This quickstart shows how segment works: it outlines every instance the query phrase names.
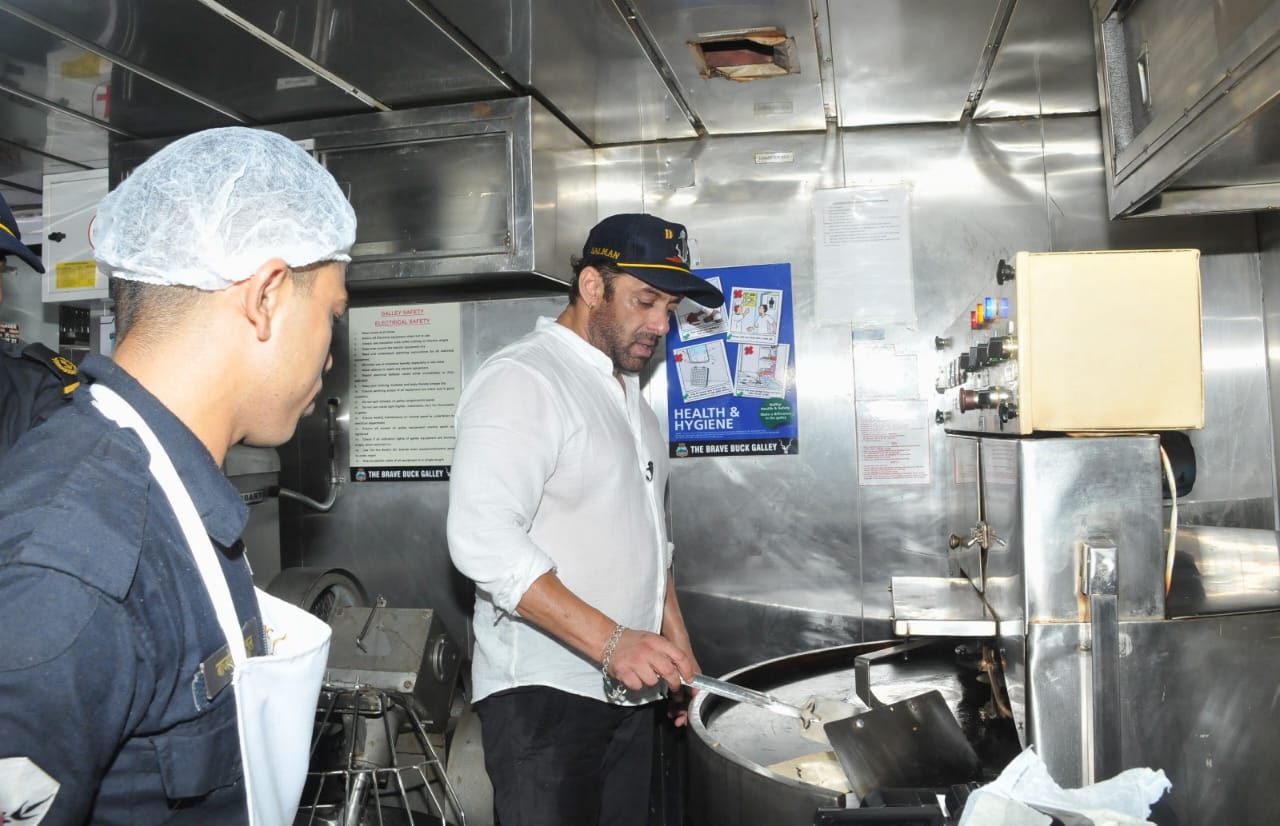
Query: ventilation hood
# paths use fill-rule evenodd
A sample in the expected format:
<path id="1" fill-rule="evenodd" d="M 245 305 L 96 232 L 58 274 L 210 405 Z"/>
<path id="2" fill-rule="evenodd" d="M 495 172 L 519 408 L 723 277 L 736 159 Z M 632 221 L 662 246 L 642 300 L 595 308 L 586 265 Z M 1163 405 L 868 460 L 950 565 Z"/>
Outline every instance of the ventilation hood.
<path id="1" fill-rule="evenodd" d="M 270 128 L 299 142 L 330 170 L 349 197 L 360 219 L 347 282 L 354 289 L 483 286 L 487 293 L 531 286 L 535 292 L 561 291 L 569 278 L 569 257 L 580 249 L 582 231 L 596 220 L 595 174 L 592 151 L 537 101 L 526 97 L 298 122 Z M 115 142 L 109 155 L 113 186 L 168 140 Z"/>
<path id="2" fill-rule="evenodd" d="M 1280 99 L 1280 0 L 1240 0 L 1230 3 L 1213 0 L 1093 0 L 1110 216 L 1192 214 L 1280 209 Z"/>

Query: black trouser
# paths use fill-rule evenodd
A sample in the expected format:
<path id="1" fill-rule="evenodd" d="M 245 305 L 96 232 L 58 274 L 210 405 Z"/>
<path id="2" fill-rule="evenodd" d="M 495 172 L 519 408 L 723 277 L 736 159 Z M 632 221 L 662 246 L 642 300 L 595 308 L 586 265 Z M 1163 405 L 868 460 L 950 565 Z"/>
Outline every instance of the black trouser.
<path id="1" fill-rule="evenodd" d="M 545 687 L 535 686 L 508 690 L 487 697 L 474 705 L 481 722 L 486 768 L 493 785 L 495 806 L 501 826 L 647 826 L 655 723 L 653 706 L 623 707 Z"/>

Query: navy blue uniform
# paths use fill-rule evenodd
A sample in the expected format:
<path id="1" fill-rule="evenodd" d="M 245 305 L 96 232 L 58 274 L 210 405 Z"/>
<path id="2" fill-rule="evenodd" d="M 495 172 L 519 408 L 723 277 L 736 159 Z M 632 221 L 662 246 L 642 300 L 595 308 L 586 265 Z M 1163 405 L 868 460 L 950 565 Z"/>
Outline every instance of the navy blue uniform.
<path id="1" fill-rule="evenodd" d="M 80 381 L 75 364 L 42 345 L 0 342 L 0 457 L 4 456 L 10 447 L 21 435 L 46 419 L 69 400 Z"/>
<path id="2" fill-rule="evenodd" d="M 147 452 L 134 431 L 121 429 L 94 408 L 88 390 L 79 392 L 51 425 L 30 431 L 0 462 L 0 665 L 0 766 L 8 757 L 27 758 L 60 785 L 43 824 L 235 824 L 247 822 L 233 688 L 226 686 L 210 700 L 199 666 L 226 646 L 201 578 L 164 493 L 149 474 Z M 87 380 L 102 382 L 130 402 L 159 437 L 187 487 L 223 565 L 241 623 L 257 619 L 256 601 L 239 537 L 247 523 L 248 509 L 196 436 L 123 370 L 102 356 L 89 355 L 80 367 Z"/>

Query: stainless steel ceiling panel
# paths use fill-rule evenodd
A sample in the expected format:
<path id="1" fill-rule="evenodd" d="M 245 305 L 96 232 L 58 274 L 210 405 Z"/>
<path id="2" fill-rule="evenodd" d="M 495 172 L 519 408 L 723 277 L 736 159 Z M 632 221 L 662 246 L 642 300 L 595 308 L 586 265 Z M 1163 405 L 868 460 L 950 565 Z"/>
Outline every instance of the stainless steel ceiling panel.
<path id="1" fill-rule="evenodd" d="M 532 85 L 595 144 L 637 142 L 695 136 L 694 128 L 674 103 L 655 67 L 610 0 L 596 0 L 583 4 L 535 3 L 532 24 Z"/>
<path id="2" fill-rule="evenodd" d="M 846 127 L 933 122 L 951 122 L 959 120 L 996 11 L 997 0 L 843 0 L 829 4 L 840 126 Z"/>
<path id="3" fill-rule="evenodd" d="M 62 169 L 46 169 L 46 163 L 66 161 L 81 168 L 99 168 L 107 166 L 108 148 L 108 133 L 81 120 L 58 112 L 48 110 L 24 100 L 0 93 L 0 123 L 4 124 L 0 140 L 31 149 L 19 159 L 24 167 L 30 166 L 36 173 L 42 174 L 46 171 L 66 171 Z M 0 178 L 15 174 L 12 167 L 0 166 Z"/>
<path id="4" fill-rule="evenodd" d="M 107 133 L 61 113 L 53 112 L 7 94 L 0 94 L 0 176 L 0 193 L 15 212 L 42 207 L 43 174 L 103 167 L 107 166 Z"/>
<path id="5" fill-rule="evenodd" d="M 11 16 L 0 10 L 0 86 L 12 88 L 33 96 L 60 100 L 63 105 L 87 115 L 100 116 L 101 105 L 95 105 L 92 93 L 96 80 L 103 75 L 109 76 L 110 66 L 90 54 L 71 74 L 77 75 L 75 81 L 87 87 L 82 94 L 65 94 L 62 89 L 53 87 L 64 74 L 58 70 L 63 60 L 82 56 L 83 52 L 73 52 L 70 44 L 21 19 Z"/>
<path id="6" fill-rule="evenodd" d="M 483 0 L 439 0 L 433 4 L 453 25 L 518 83 L 534 90 L 595 145 L 603 145 L 691 137 L 697 133 L 673 101 L 655 67 L 610 0 L 594 0 L 584 3 Z"/>
<path id="7" fill-rule="evenodd" d="M 505 86 L 432 23 L 417 0 L 302 0 L 265 4 L 257 0 L 219 0 L 223 5 L 276 39 L 353 84 L 362 91 L 387 104 L 409 106 L 422 103 L 473 100 L 507 92 Z"/>
<path id="8" fill-rule="evenodd" d="M 1008 31 L 999 50 L 975 116 L 980 118 L 1084 113 L 1098 111 L 1098 91 L 1090 10 L 1087 3 L 1056 0 L 1018 0 Z"/>
<path id="9" fill-rule="evenodd" d="M 431 4 L 451 24 L 486 55 L 505 70 L 517 83 L 527 87 L 532 83 L 532 51 L 530 42 L 532 13 L 531 0 L 434 0 Z M 410 3 L 419 4 L 427 0 L 403 0 Z M 575 14 L 582 12 L 575 5 Z"/>
<path id="10" fill-rule="evenodd" d="M 29 173 L 36 173 L 33 186 L 40 188 L 42 175 L 102 168 L 108 164 L 105 158 L 82 162 L 41 152 L 35 150 L 4 138 L 0 138 L 0 178 L 22 180 L 22 176 Z M 5 115 L 4 107 L 0 104 L 0 118 Z"/>
<path id="11" fill-rule="evenodd" d="M 193 0 L 124 0 L 114 3 L 47 2 L 43 0 L 10 0 L 15 7 L 150 72 L 260 122 L 279 122 L 325 113 L 366 112 L 367 106 Z M 146 101 L 148 106 L 160 106 L 160 101 Z"/>
<path id="12" fill-rule="evenodd" d="M 662 53 L 686 93 L 689 104 L 711 134 L 758 133 L 824 129 L 826 125 L 812 11 L 809 0 L 768 0 L 764 2 L 729 2 L 712 5 L 676 0 L 636 0 L 635 4 L 652 33 Z M 782 29 L 794 42 L 800 72 L 744 81 L 716 77 L 702 78 L 689 41 L 715 35 L 745 32 L 755 29 Z"/>
<path id="13" fill-rule="evenodd" d="M 55 107 L 75 112 L 134 136 L 178 134 L 235 122 L 208 107 L 161 86 L 67 40 L 47 32 L 33 24 L 0 10 L 0 90 L 10 89 L 36 100 L 50 102 L 41 111 L 52 111 Z M 22 141 L 36 148 L 45 148 L 45 138 L 26 133 Z M 102 129 L 102 144 L 94 153 L 105 165 L 107 129 Z M 7 130 L 0 138 L 17 139 L 17 133 L 7 134 L 9 127 L 18 128 L 21 119 L 3 120 Z M 50 152 L 67 153 L 68 149 L 52 145 Z"/>
<path id="14" fill-rule="evenodd" d="M 135 73 L 116 67 L 112 73 L 110 120 L 111 124 L 141 137 L 185 134 L 208 128 L 236 125 L 237 121 Z"/>

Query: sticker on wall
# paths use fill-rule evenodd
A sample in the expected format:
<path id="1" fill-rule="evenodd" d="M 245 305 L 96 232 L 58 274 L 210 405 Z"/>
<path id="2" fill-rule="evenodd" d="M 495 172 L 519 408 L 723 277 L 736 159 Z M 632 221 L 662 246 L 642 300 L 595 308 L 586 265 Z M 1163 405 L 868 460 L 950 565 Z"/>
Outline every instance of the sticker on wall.
<path id="1" fill-rule="evenodd" d="M 686 301 L 677 308 L 677 329 L 682 344 L 670 346 L 667 355 L 669 448 L 672 459 L 714 456 L 797 454 L 799 449 L 794 376 L 794 328 L 791 312 L 791 271 L 789 263 L 700 270 L 698 274 L 721 287 L 726 297 L 725 306 L 711 311 Z"/>

